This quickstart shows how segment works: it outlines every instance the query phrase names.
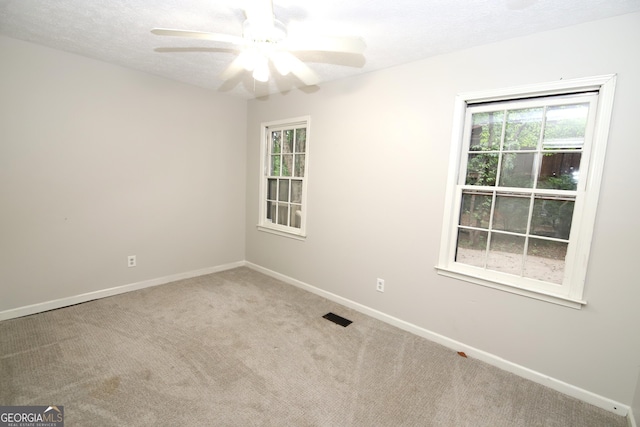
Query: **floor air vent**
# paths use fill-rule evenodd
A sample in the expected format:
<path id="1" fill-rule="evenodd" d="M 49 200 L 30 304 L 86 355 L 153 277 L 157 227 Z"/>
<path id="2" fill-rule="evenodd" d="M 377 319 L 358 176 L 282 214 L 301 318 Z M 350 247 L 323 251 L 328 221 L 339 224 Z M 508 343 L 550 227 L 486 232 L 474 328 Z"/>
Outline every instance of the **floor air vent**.
<path id="1" fill-rule="evenodd" d="M 322 317 L 344 327 L 347 327 L 350 323 L 351 325 L 352 321 L 330 312 L 326 314 Z"/>

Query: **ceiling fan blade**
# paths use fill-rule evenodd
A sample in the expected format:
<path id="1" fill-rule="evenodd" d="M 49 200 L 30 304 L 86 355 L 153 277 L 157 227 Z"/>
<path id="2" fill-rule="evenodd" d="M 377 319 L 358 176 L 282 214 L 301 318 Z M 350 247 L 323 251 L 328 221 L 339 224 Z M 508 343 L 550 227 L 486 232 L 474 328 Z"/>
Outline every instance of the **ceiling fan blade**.
<path id="1" fill-rule="evenodd" d="M 319 84 L 319 78 L 308 66 L 301 62 L 299 66 L 294 67 L 290 72 L 300 79 L 305 85 L 309 86 L 313 86 Z"/>
<path id="2" fill-rule="evenodd" d="M 228 80 L 234 77 L 241 72 L 245 70 L 243 58 L 239 56 L 218 76 L 223 80 Z"/>
<path id="3" fill-rule="evenodd" d="M 225 34 L 205 32 L 198 31 L 184 30 L 161 28 L 154 28 L 150 32 L 157 35 L 166 36 L 183 37 L 207 40 L 220 42 L 241 45 L 246 41 L 241 37 Z"/>
<path id="4" fill-rule="evenodd" d="M 293 51 L 317 51 L 340 52 L 358 54 L 362 54 L 367 46 L 361 37 L 343 37 L 329 36 L 307 37 L 300 37 L 294 36 L 287 39 L 284 43 L 286 49 Z"/>
<path id="5" fill-rule="evenodd" d="M 319 84 L 319 78 L 307 65 L 290 53 L 282 51 L 283 52 L 278 52 L 277 56 L 273 56 L 272 59 L 277 69 L 284 68 L 288 69 L 291 73 L 297 77 L 308 86 Z"/>

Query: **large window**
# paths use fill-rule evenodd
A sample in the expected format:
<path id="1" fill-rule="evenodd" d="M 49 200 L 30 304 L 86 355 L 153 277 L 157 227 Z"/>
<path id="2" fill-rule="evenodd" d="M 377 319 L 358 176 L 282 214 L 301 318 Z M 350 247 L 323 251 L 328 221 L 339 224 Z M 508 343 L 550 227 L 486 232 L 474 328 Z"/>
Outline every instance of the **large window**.
<path id="1" fill-rule="evenodd" d="M 459 116 L 454 126 L 460 129 L 454 136 L 453 162 L 448 192 L 440 261 L 438 267 L 440 273 L 485 285 L 578 308 L 583 304 L 583 289 L 607 138 L 614 81 L 612 76 L 572 81 L 508 91 L 494 95 L 486 94 L 463 96 L 459 100 Z"/>
<path id="2" fill-rule="evenodd" d="M 285 235 L 291 237 L 304 238 L 306 222 L 306 193 L 308 169 L 309 137 L 309 117 L 303 117 L 290 120 L 266 123 L 262 124 L 262 131 L 261 170 L 260 213 L 259 229 Z"/>

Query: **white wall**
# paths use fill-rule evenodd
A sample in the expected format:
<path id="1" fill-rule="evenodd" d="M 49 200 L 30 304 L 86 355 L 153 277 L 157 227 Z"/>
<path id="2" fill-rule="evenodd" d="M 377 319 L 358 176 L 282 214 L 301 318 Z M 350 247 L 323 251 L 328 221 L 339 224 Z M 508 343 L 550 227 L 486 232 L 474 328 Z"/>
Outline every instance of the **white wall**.
<path id="1" fill-rule="evenodd" d="M 640 231 L 635 219 L 640 209 L 640 194 L 636 189 L 639 152 L 637 114 L 640 95 L 640 60 L 635 43 L 640 39 L 640 13 L 492 44 L 327 84 L 311 95 L 298 91 L 249 102 L 247 169 L 247 260 L 253 263 L 385 313 L 603 397 L 631 406 L 637 383 L 637 367 L 640 356 L 640 320 L 637 260 Z M 606 74 L 619 74 L 608 151 L 585 294 L 588 305 L 580 311 L 439 276 L 434 269 L 438 256 L 452 124 L 454 97 L 459 93 Z M 257 231 L 260 122 L 311 115 L 311 156 L 309 170 L 308 239 L 302 242 Z M 375 292 L 376 277 L 386 279 L 385 293 Z"/>
<path id="2" fill-rule="evenodd" d="M 244 260 L 246 101 L 229 97 L 62 52 L 0 36 L 0 312 L 62 298 Z M 127 269 L 127 256 L 136 254 L 138 267 Z"/>

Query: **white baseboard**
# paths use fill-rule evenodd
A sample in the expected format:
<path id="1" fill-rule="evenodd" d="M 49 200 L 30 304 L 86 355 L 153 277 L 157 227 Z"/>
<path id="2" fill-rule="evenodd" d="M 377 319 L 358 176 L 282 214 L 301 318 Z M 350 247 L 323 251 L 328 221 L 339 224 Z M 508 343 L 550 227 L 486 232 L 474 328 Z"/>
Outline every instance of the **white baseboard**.
<path id="1" fill-rule="evenodd" d="M 252 263 L 246 262 L 246 266 L 255 270 L 343 305 L 404 330 L 425 338 L 456 351 L 462 351 L 469 356 L 519 376 L 590 404 L 622 416 L 628 416 L 630 407 L 620 403 L 532 370 L 523 366 L 516 364 L 489 353 L 428 330 L 340 296 Z M 631 427 L 636 427 L 634 422 Z"/>
<path id="2" fill-rule="evenodd" d="M 171 275 L 129 284 L 68 297 L 44 302 L 2 311 L 0 311 L 0 321 L 29 315 L 85 302 L 154 286 L 165 284 L 179 280 L 200 276 L 230 269 L 246 265 L 244 261 L 238 262 L 186 272 Z"/>
<path id="3" fill-rule="evenodd" d="M 632 408 L 629 408 L 629 411 L 627 415 L 628 425 L 628 427 L 637 427 L 636 418 L 635 420 L 634 414 Z"/>

